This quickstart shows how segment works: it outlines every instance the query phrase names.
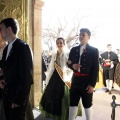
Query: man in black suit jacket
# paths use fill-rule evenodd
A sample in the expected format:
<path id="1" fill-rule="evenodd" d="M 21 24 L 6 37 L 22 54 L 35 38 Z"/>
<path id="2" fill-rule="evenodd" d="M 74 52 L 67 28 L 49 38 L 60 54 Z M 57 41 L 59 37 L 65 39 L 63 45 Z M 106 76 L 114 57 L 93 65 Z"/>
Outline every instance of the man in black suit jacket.
<path id="1" fill-rule="evenodd" d="M 29 95 L 31 86 L 33 83 L 33 59 L 32 52 L 28 44 L 27 44 L 16 36 L 19 30 L 19 26 L 17 20 L 16 20 L 12 18 L 6 18 L 0 22 L 0 33 L 2 37 L 5 41 L 9 43 L 5 48 L 3 52 L 2 61 L 2 68 L 4 75 L 4 79 L 0 81 L 0 88 L 4 89 L 3 98 L 4 108 L 5 112 L 6 120 L 25 120 L 25 112 L 27 104 L 29 99 Z"/>
<path id="2" fill-rule="evenodd" d="M 68 67 L 73 70 L 74 74 L 73 75 L 70 92 L 70 103 L 69 116 L 69 120 L 75 120 L 75 118 L 77 114 L 78 106 L 77 108 L 80 98 L 82 98 L 82 102 L 84 109 L 85 107 L 86 120 L 92 120 L 92 98 L 94 89 L 97 79 L 99 68 L 99 56 L 98 49 L 93 47 L 88 44 L 88 41 L 90 38 L 91 33 L 90 32 L 87 28 L 82 28 L 80 31 L 79 39 L 80 41 L 80 45 L 72 48 L 69 55 L 68 63 Z"/>
<path id="3" fill-rule="evenodd" d="M 111 90 L 112 92 L 112 88 L 114 81 L 114 75 L 116 66 L 118 62 L 118 58 L 117 54 L 112 51 L 112 45 L 110 44 L 108 44 L 107 47 L 108 50 L 105 52 L 101 54 L 101 60 L 103 68 L 104 82 L 105 84 L 106 82 L 106 88 L 107 86 L 106 92 L 109 92 L 109 94 L 112 94 Z"/>

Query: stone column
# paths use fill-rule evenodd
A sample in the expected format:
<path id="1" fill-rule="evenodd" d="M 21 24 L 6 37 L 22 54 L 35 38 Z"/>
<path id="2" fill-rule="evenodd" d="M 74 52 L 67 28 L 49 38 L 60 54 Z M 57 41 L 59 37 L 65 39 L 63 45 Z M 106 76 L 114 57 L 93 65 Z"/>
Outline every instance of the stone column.
<path id="1" fill-rule="evenodd" d="M 34 0 L 33 7 L 33 17 L 32 15 L 33 21 L 33 29 L 32 34 L 33 32 L 32 36 L 33 34 L 32 39 L 33 37 L 32 44 L 34 59 L 34 78 L 33 93 L 34 107 L 38 106 L 39 104 L 40 99 L 41 95 L 41 73 L 42 75 L 41 68 L 41 63 L 42 47 L 42 7 L 44 3 L 42 2 L 44 1 L 38 0 Z"/>

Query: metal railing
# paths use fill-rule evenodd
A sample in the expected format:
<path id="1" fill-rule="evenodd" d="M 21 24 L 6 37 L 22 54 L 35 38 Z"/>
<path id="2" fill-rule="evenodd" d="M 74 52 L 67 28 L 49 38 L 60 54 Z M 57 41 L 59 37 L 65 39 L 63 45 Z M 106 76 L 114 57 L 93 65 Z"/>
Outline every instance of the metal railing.
<path id="1" fill-rule="evenodd" d="M 120 106 L 120 104 L 116 104 L 115 99 L 116 101 L 116 96 L 114 95 L 112 96 L 113 102 L 111 103 L 112 111 L 111 116 L 111 120 L 115 120 L 115 110 L 117 106 Z"/>

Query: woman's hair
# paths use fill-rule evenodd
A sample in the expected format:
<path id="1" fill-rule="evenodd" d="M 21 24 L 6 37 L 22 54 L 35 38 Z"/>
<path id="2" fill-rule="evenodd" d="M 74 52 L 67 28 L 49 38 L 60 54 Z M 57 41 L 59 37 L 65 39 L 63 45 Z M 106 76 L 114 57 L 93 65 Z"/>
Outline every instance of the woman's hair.
<path id="1" fill-rule="evenodd" d="M 57 37 L 56 43 L 57 41 L 58 40 L 62 40 L 65 45 L 65 39 L 63 37 L 59 37 L 58 39 Z"/>

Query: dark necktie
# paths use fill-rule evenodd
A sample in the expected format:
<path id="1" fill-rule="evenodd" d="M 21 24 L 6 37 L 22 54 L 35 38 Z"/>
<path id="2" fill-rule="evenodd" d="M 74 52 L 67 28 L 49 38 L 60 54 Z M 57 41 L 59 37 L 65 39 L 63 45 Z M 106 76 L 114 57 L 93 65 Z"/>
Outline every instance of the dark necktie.
<path id="1" fill-rule="evenodd" d="M 110 59 L 110 52 L 108 52 L 108 59 Z"/>

